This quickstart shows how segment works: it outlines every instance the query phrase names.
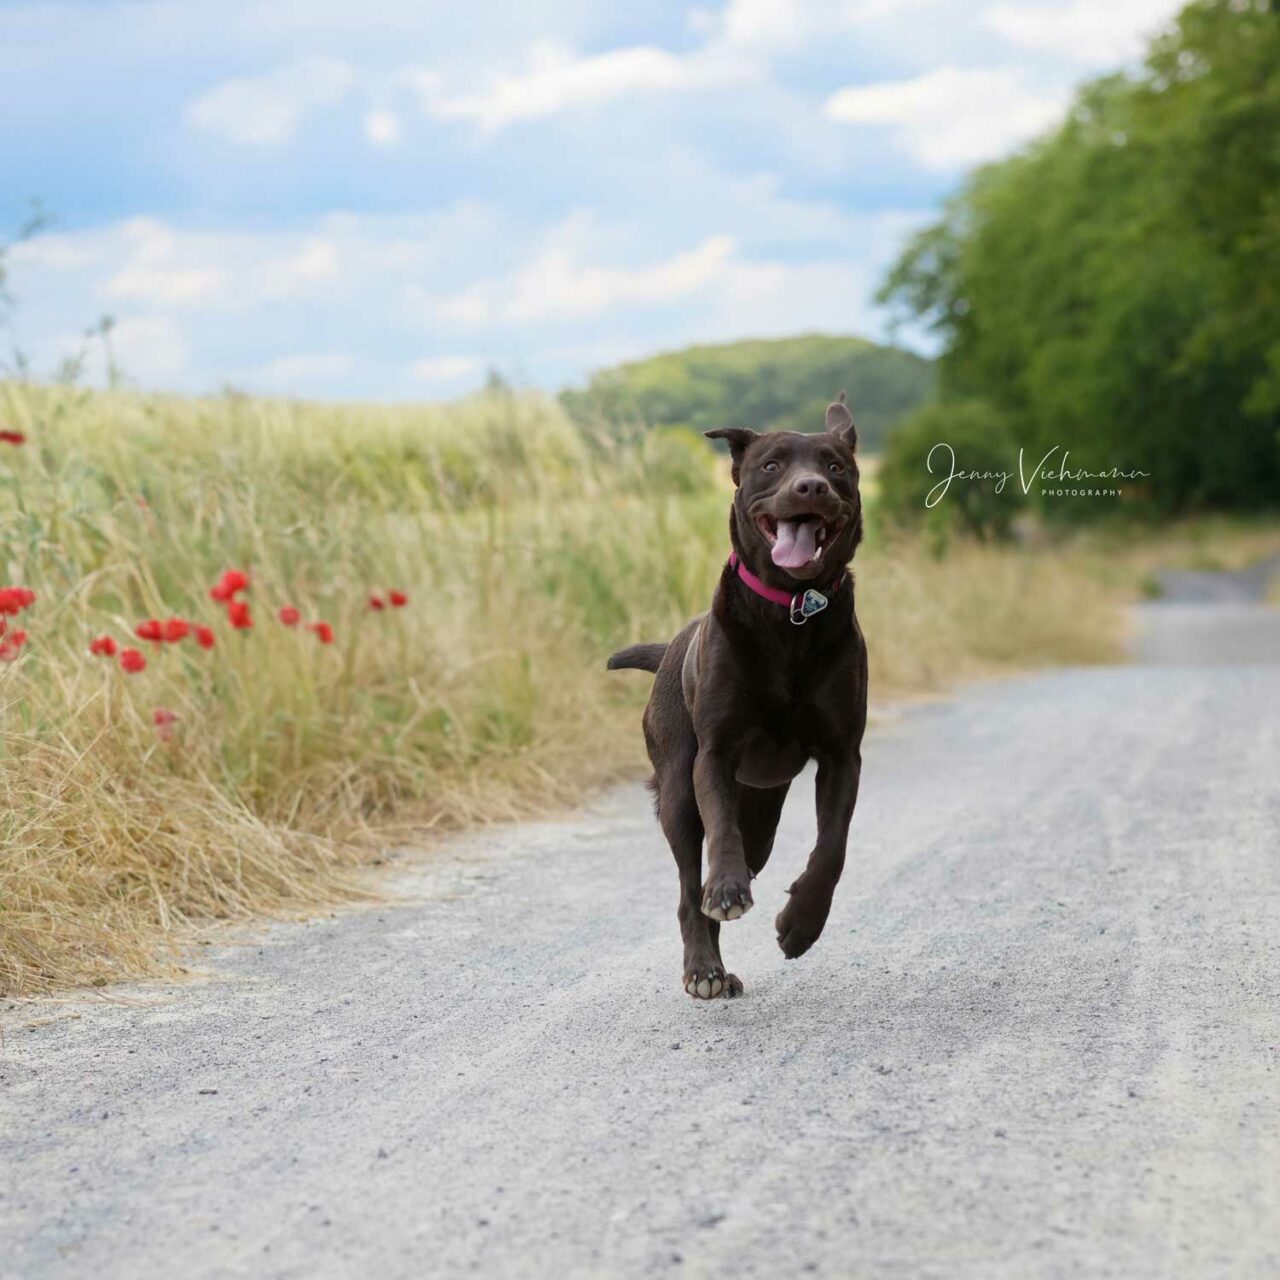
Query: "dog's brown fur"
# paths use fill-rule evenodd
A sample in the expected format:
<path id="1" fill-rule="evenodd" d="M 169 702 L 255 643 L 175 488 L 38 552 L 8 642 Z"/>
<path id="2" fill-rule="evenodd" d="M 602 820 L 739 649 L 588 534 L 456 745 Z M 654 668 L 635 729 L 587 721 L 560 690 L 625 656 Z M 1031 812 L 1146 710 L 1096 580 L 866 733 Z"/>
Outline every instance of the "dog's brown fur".
<path id="1" fill-rule="evenodd" d="M 778 944 L 788 959 L 803 955 L 821 935 L 843 867 L 848 831 L 858 791 L 867 694 L 867 650 L 856 620 L 849 564 L 862 535 L 854 422 L 842 395 L 827 411 L 825 432 L 811 435 L 729 428 L 706 433 L 729 442 L 736 491 L 729 521 L 732 545 L 744 564 L 768 585 L 794 594 L 816 585 L 829 596 L 829 607 L 796 626 L 787 609 L 752 592 L 726 564 L 708 612 L 694 619 L 668 644 L 637 645 L 611 656 L 609 667 L 654 670 L 657 678 L 643 719 L 658 816 L 677 863 L 680 881 L 679 919 L 684 945 L 683 984 L 692 996 L 740 995 L 743 983 L 724 968 L 719 946 L 720 922 L 743 915 L 753 904 L 751 881 L 767 863 L 789 784 L 811 758 L 817 761 L 817 843 L 776 922 Z M 772 563 L 768 526 L 809 513 L 821 519 L 828 538 L 819 561 L 793 572 Z M 701 875 L 704 835 L 707 847 L 707 875 Z"/>

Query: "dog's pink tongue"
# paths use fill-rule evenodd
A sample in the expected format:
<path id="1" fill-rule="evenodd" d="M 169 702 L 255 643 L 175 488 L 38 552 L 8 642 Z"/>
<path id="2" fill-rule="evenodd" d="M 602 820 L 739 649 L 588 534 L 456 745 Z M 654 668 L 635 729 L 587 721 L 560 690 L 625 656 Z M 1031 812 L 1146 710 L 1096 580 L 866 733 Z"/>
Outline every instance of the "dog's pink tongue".
<path id="1" fill-rule="evenodd" d="M 798 568 L 810 562 L 816 554 L 816 538 L 817 522 L 812 520 L 803 522 L 779 520 L 777 524 L 777 538 L 771 550 L 771 559 L 776 566 L 786 569 Z"/>

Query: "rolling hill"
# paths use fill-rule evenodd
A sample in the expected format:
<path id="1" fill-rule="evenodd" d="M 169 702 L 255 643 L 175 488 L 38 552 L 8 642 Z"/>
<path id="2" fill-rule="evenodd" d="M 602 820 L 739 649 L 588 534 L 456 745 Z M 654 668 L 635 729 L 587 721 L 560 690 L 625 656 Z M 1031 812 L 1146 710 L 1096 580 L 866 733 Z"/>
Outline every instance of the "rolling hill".
<path id="1" fill-rule="evenodd" d="M 852 337 L 813 334 L 775 340 L 748 340 L 729 344 L 696 346 L 597 371 L 584 388 L 562 392 L 563 405 L 578 422 L 684 427 L 699 432 L 725 425 L 812 431 L 822 429 L 825 406 L 839 390 L 847 390 L 860 431 L 863 449 L 876 451 L 888 428 L 934 394 L 935 372 L 932 362 L 903 350 Z"/>

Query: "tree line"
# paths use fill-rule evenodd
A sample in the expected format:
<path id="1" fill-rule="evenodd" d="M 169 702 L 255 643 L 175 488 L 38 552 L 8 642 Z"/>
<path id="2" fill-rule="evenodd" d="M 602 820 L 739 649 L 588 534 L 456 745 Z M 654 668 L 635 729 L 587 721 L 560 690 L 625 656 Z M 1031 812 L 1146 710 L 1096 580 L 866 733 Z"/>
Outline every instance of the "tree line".
<path id="1" fill-rule="evenodd" d="M 961 468 L 1009 470 L 1022 449 L 1030 465 L 1054 445 L 1070 451 L 1070 467 L 1148 472 L 1125 495 L 1158 516 L 1202 508 L 1250 508 L 1280 502 L 1280 4 L 1253 0 L 1197 0 L 1152 45 L 1140 71 L 1103 76 L 1081 88 L 1063 125 L 1012 156 L 974 171 L 934 224 L 914 235 L 879 294 L 900 318 L 931 328 L 941 341 L 939 401 L 906 421 L 891 437 L 882 479 L 885 502 L 906 514 L 924 514 L 924 495 L 937 480 L 924 463 L 934 443 L 949 441 Z M 996 496 L 991 484 L 973 487 L 959 518 L 979 528 L 1006 522 L 1020 486 Z M 1116 506 L 1082 501 L 1056 504 L 1054 512 L 1076 518 Z"/>

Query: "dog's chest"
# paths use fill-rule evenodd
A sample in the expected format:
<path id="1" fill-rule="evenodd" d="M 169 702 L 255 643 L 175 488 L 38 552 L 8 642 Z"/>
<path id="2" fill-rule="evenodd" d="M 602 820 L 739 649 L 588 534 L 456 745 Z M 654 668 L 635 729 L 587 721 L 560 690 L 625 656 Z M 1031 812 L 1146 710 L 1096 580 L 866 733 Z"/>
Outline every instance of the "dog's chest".
<path id="1" fill-rule="evenodd" d="M 772 787 L 790 781 L 835 737 L 831 705 L 833 690 L 830 679 L 814 679 L 812 672 L 781 664 L 772 668 L 757 668 L 746 705 L 750 710 L 736 779 L 753 787 Z"/>
<path id="2" fill-rule="evenodd" d="M 746 739 L 736 771 L 737 781 L 746 785 L 759 788 L 774 787 L 790 781 L 796 777 L 810 758 L 810 748 L 794 738 L 777 738 L 766 730 L 756 730 Z"/>
<path id="3" fill-rule="evenodd" d="M 772 787 L 791 780 L 797 775 L 812 756 L 816 739 L 821 736 L 819 723 L 822 718 L 810 701 L 808 688 L 798 688 L 790 682 L 780 681 L 771 687 L 772 682 L 763 682 L 753 696 L 753 723 L 746 736 L 737 772 L 738 781 L 757 787 Z"/>

